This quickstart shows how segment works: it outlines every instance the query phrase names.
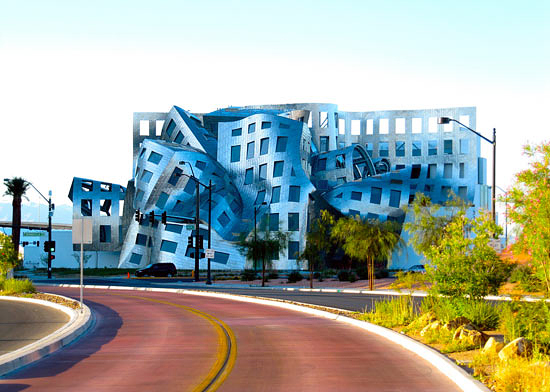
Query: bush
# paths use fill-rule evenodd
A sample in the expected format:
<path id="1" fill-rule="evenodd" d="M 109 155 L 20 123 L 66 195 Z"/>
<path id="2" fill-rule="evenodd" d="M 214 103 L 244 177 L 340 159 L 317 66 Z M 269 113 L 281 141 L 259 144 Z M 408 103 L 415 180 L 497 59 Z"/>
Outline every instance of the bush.
<path id="1" fill-rule="evenodd" d="M 333 278 L 337 273 L 337 271 L 333 269 L 327 269 L 322 272 L 322 277 L 325 278 Z"/>
<path id="2" fill-rule="evenodd" d="M 536 276 L 532 266 L 528 265 L 518 265 L 512 272 L 509 280 L 513 283 L 519 283 L 520 288 L 528 292 L 535 292 L 544 290 L 544 285 L 542 281 Z"/>
<path id="3" fill-rule="evenodd" d="M 465 300 L 458 304 L 462 315 L 468 319 L 480 329 L 489 330 L 495 329 L 499 326 L 500 312 L 500 305 L 494 305 L 483 300 L 473 301 L 475 300 Z"/>
<path id="4" fill-rule="evenodd" d="M 32 293 L 36 292 L 36 291 L 31 280 L 25 279 L 7 279 L 0 281 L 0 291 L 2 291 L 4 295 L 18 294 L 27 293 Z"/>
<path id="5" fill-rule="evenodd" d="M 337 276 L 339 281 L 349 281 L 349 276 L 350 274 L 348 270 L 339 270 Z"/>
<path id="6" fill-rule="evenodd" d="M 252 270 L 245 270 L 241 273 L 240 278 L 240 280 L 243 281 L 252 281 L 259 278 L 258 277 L 256 271 Z"/>
<path id="7" fill-rule="evenodd" d="M 268 275 L 267 274 L 267 279 L 278 279 L 279 277 L 278 273 L 274 271 L 270 271 Z"/>
<path id="8" fill-rule="evenodd" d="M 357 277 L 357 276 L 354 272 L 350 272 L 349 275 L 349 282 L 353 283 L 354 282 L 358 280 Z"/>
<path id="9" fill-rule="evenodd" d="M 316 279 L 322 280 L 322 274 L 319 272 L 314 272 L 313 274 L 313 278 Z"/>
<path id="10" fill-rule="evenodd" d="M 288 274 L 288 283 L 295 283 L 300 281 L 304 278 L 303 277 L 299 271 L 293 271 Z"/>
<path id="11" fill-rule="evenodd" d="M 383 268 L 384 269 L 375 270 L 375 278 L 378 279 L 388 278 L 389 277 L 389 273 L 387 269 Z"/>
<path id="12" fill-rule="evenodd" d="M 356 268 L 356 272 L 360 280 L 367 280 L 368 278 L 368 266 L 365 264 L 361 264 Z"/>
<path id="13" fill-rule="evenodd" d="M 389 328 L 409 324 L 415 317 L 415 313 L 413 304 L 410 296 L 397 296 L 399 297 L 381 301 L 375 303 L 375 308 L 373 311 L 364 313 L 359 317 L 362 319 Z"/>
<path id="14" fill-rule="evenodd" d="M 437 319 L 438 320 L 444 323 L 446 323 L 460 316 L 461 316 L 460 306 L 457 299 L 453 299 L 446 297 L 439 297 L 430 295 L 423 299 L 420 306 L 421 313 L 426 313 L 432 311 Z"/>
<path id="15" fill-rule="evenodd" d="M 506 340 L 510 341 L 519 337 L 523 337 L 531 341 L 543 351 L 548 352 L 550 349 L 550 304 L 544 301 L 536 302 L 515 302 L 502 304 L 501 309 L 500 324 L 499 328 L 504 335 Z"/>

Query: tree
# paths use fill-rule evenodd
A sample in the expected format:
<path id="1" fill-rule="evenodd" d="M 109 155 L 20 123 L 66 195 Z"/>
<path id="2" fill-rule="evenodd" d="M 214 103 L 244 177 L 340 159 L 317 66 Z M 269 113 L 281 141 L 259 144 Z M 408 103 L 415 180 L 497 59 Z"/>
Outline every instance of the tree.
<path id="1" fill-rule="evenodd" d="M 21 203 L 24 196 L 30 185 L 30 183 L 22 178 L 18 177 L 4 180 L 4 184 L 7 188 L 5 195 L 12 196 L 12 239 L 15 251 L 18 255 L 19 250 L 21 219 Z"/>
<path id="2" fill-rule="evenodd" d="M 273 256 L 286 248 L 288 239 L 288 234 L 280 231 L 272 232 L 265 230 L 257 231 L 256 239 L 252 236 L 245 237 L 244 235 L 238 243 L 239 250 L 247 259 L 255 262 L 260 260 L 262 263 L 262 287 L 265 287 L 265 276 L 266 264 L 272 262 Z"/>
<path id="3" fill-rule="evenodd" d="M 0 232 L 0 279 L 5 279 L 7 272 L 15 267 L 19 261 L 19 254 L 15 251 L 12 239 L 8 236 Z"/>
<path id="4" fill-rule="evenodd" d="M 524 152 L 531 160 L 529 168 L 516 174 L 516 181 L 508 196 L 508 200 L 512 205 L 509 211 L 509 215 L 512 221 L 518 224 L 519 234 L 514 247 L 520 251 L 527 252 L 532 258 L 537 276 L 544 282 L 546 291 L 550 294 L 550 142 L 545 142 L 538 145 L 530 145 L 524 146 Z"/>
<path id="5" fill-rule="evenodd" d="M 335 222 L 334 217 L 326 210 L 322 210 L 319 218 L 315 219 L 312 224 L 310 230 L 306 235 L 306 246 L 303 252 L 300 256 L 300 260 L 307 260 L 310 274 L 310 288 L 313 288 L 313 272 L 314 268 L 321 264 L 324 260 L 331 246 L 331 229 Z"/>
<path id="6" fill-rule="evenodd" d="M 358 216 L 353 217 L 345 217 L 338 220 L 333 229 L 331 235 L 334 238 L 343 243 L 342 247 L 344 251 L 348 256 L 361 262 L 366 260 L 369 270 L 369 280 L 370 290 L 374 289 L 374 263 L 375 259 L 381 257 L 389 259 L 395 249 L 400 247 L 404 244 L 399 233 L 399 225 L 391 221 L 381 222 L 376 219 L 367 219 L 363 220 Z"/>

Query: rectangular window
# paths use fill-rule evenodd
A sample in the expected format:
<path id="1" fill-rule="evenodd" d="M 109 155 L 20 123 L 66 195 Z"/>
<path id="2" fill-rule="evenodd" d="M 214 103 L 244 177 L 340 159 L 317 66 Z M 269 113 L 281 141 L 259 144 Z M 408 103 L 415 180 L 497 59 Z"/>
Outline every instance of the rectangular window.
<path id="1" fill-rule="evenodd" d="M 461 162 L 463 163 L 459 163 L 459 178 L 464 178 L 465 176 L 465 163 Z"/>
<path id="2" fill-rule="evenodd" d="M 254 141 L 247 143 L 247 159 L 250 159 L 254 157 L 255 143 Z"/>
<path id="3" fill-rule="evenodd" d="M 172 120 L 170 120 L 170 124 L 169 122 L 167 129 L 166 127 L 166 133 L 169 139 L 172 135 L 173 131 L 175 128 L 175 122 Z"/>
<path id="4" fill-rule="evenodd" d="M 370 143 L 366 143 L 366 151 L 372 159 L 373 151 L 373 143 L 369 142 Z"/>
<path id="5" fill-rule="evenodd" d="M 366 122 L 366 131 L 367 135 L 372 135 L 373 133 L 374 127 L 374 123 L 373 119 L 367 119 Z"/>
<path id="6" fill-rule="evenodd" d="M 444 178 L 452 178 L 452 163 L 445 163 L 444 166 Z"/>
<path id="7" fill-rule="evenodd" d="M 433 133 L 437 133 L 438 131 L 437 117 L 429 117 L 428 122 L 428 132 Z"/>
<path id="8" fill-rule="evenodd" d="M 428 143 L 428 154 L 429 156 L 433 156 L 437 155 L 437 140 L 429 140 Z"/>
<path id="9" fill-rule="evenodd" d="M 322 171 L 326 170 L 326 163 L 327 159 L 325 158 L 320 158 L 322 159 L 318 159 L 317 164 L 317 171 Z"/>
<path id="10" fill-rule="evenodd" d="M 136 194 L 136 201 L 142 201 L 143 199 L 144 193 L 143 191 L 138 189 L 137 193 Z"/>
<path id="11" fill-rule="evenodd" d="M 352 191 L 351 194 L 351 200 L 360 201 L 361 201 L 362 197 L 362 192 Z"/>
<path id="12" fill-rule="evenodd" d="M 152 177 L 152 172 L 145 170 L 144 169 L 141 175 L 141 181 L 146 182 L 144 183 L 149 183 Z"/>
<path id="13" fill-rule="evenodd" d="M 100 242 L 103 243 L 110 243 L 111 241 L 111 226 L 109 225 L 100 225 Z"/>
<path id="14" fill-rule="evenodd" d="M 317 186 L 320 190 L 324 190 L 328 189 L 328 181 L 326 180 L 319 180 Z"/>
<path id="15" fill-rule="evenodd" d="M 459 186 L 458 189 L 458 196 L 462 199 L 466 201 L 467 199 L 467 187 L 465 186 Z"/>
<path id="16" fill-rule="evenodd" d="M 338 123 L 339 133 L 340 134 L 345 134 L 345 119 L 339 119 Z"/>
<path id="17" fill-rule="evenodd" d="M 266 192 L 265 190 L 262 190 L 258 191 L 256 199 L 254 204 L 256 205 L 260 205 L 264 202 L 265 198 Z"/>
<path id="18" fill-rule="evenodd" d="M 279 128 L 282 129 L 289 129 L 290 127 L 290 125 L 286 123 L 280 122 L 279 124 Z"/>
<path id="19" fill-rule="evenodd" d="M 103 192 L 111 192 L 112 190 L 112 184 L 108 183 L 101 182 L 100 185 L 100 191 Z"/>
<path id="20" fill-rule="evenodd" d="M 383 188 L 373 187 L 372 186 L 371 191 L 370 203 L 375 204 L 379 204 L 381 203 L 382 189 Z"/>
<path id="21" fill-rule="evenodd" d="M 299 213 L 288 213 L 288 231 L 299 231 Z"/>
<path id="22" fill-rule="evenodd" d="M 84 216 L 92 216 L 92 200 L 90 199 L 81 199 L 81 215 Z"/>
<path id="23" fill-rule="evenodd" d="M 269 144 L 269 138 L 262 138 L 260 142 L 260 155 L 264 155 L 268 154 Z"/>
<path id="24" fill-rule="evenodd" d="M 254 133 L 255 132 L 256 124 L 257 123 L 252 123 L 248 125 L 248 131 L 249 135 L 250 133 Z"/>
<path id="25" fill-rule="evenodd" d="M 412 156 L 421 156 L 421 148 L 422 142 L 417 140 L 412 142 Z"/>
<path id="26" fill-rule="evenodd" d="M 449 186 L 442 186 L 441 189 L 441 194 L 444 198 L 448 198 L 450 196 L 449 194 L 451 190 L 451 187 Z"/>
<path id="27" fill-rule="evenodd" d="M 196 185 L 195 180 L 189 178 L 184 188 L 184 192 L 185 192 L 191 195 L 195 193 Z"/>
<path id="28" fill-rule="evenodd" d="M 413 118 L 412 121 L 412 133 L 418 134 L 416 133 L 422 133 L 422 118 Z"/>
<path id="29" fill-rule="evenodd" d="M 388 142 L 379 142 L 379 156 L 382 157 L 388 157 L 389 155 L 389 149 Z"/>
<path id="30" fill-rule="evenodd" d="M 345 156 L 344 154 L 340 154 L 336 156 L 336 167 L 337 169 L 344 168 L 346 167 L 345 160 Z"/>
<path id="31" fill-rule="evenodd" d="M 104 200 L 100 200 L 100 216 L 111 216 L 111 210 L 112 200 L 110 199 L 102 199 Z"/>
<path id="32" fill-rule="evenodd" d="M 267 164 L 263 164 L 259 166 L 259 180 L 266 180 L 267 178 Z"/>
<path id="33" fill-rule="evenodd" d="M 390 193 L 390 198 L 389 205 L 392 207 L 399 208 L 401 195 L 401 191 L 397 190 L 391 190 Z"/>
<path id="34" fill-rule="evenodd" d="M 247 168 L 245 172 L 245 176 L 244 185 L 248 185 L 253 183 L 253 168 Z"/>
<path id="35" fill-rule="evenodd" d="M 277 136 L 276 151 L 277 152 L 285 152 L 286 150 L 287 143 L 288 137 L 284 136 L 279 136 L 278 138 Z"/>
<path id="36" fill-rule="evenodd" d="M 231 147 L 231 162 L 236 162 L 240 161 L 240 145 L 236 145 Z"/>
<path id="37" fill-rule="evenodd" d="M 147 120 L 140 120 L 139 125 L 140 123 L 140 135 L 143 136 L 148 136 L 149 134 L 149 121 Z"/>
<path id="38" fill-rule="evenodd" d="M 444 140 L 444 154 L 452 154 L 453 152 L 452 144 L 452 140 L 450 139 L 446 139 L 448 140 Z"/>
<path id="39" fill-rule="evenodd" d="M 280 177 L 283 175 L 284 161 L 276 161 L 274 162 L 273 171 L 273 177 Z"/>
<path id="40" fill-rule="evenodd" d="M 162 132 L 162 129 L 164 125 L 165 120 L 156 120 L 155 125 L 156 123 L 156 136 L 161 136 Z"/>
<path id="41" fill-rule="evenodd" d="M 397 141 L 395 142 L 396 156 L 399 157 L 404 157 L 405 155 L 405 142 L 403 141 Z"/>
<path id="42" fill-rule="evenodd" d="M 383 119 L 379 119 L 379 134 L 388 134 L 389 132 L 389 120 L 386 118 L 381 118 Z"/>
<path id="43" fill-rule="evenodd" d="M 139 265 L 141 261 L 142 256 L 141 254 L 133 253 L 132 252 L 129 262 L 136 265 Z"/>
<path id="44" fill-rule="evenodd" d="M 184 137 L 182 133 L 183 132 L 178 132 L 174 140 L 175 143 L 181 143 L 183 141 Z"/>
<path id="45" fill-rule="evenodd" d="M 289 188 L 289 194 L 288 201 L 291 202 L 299 202 L 300 200 L 300 186 L 292 186 L 292 184 Z"/>
<path id="46" fill-rule="evenodd" d="M 154 164 L 158 164 L 161 160 L 163 156 L 160 154 L 153 151 L 152 150 L 149 156 L 148 161 L 148 162 L 152 162 Z"/>
<path id="47" fill-rule="evenodd" d="M 327 152 L 329 148 L 329 137 L 327 136 L 321 136 L 320 139 L 320 152 Z"/>
<path id="48" fill-rule="evenodd" d="M 165 231 L 181 234 L 183 227 L 183 225 L 177 224 L 167 224 L 165 227 Z"/>
<path id="49" fill-rule="evenodd" d="M 178 167 L 175 167 L 168 181 L 168 183 L 174 186 L 176 186 L 182 173 L 183 173 L 183 170 Z"/>
<path id="50" fill-rule="evenodd" d="M 430 179 L 435 178 L 436 176 L 437 168 L 437 164 L 430 164 L 428 165 L 428 169 L 427 178 Z"/>
<path id="51" fill-rule="evenodd" d="M 261 125 L 261 129 L 266 129 L 271 128 L 271 122 L 262 122 Z"/>
<path id="52" fill-rule="evenodd" d="M 279 214 L 277 213 L 273 213 L 269 214 L 269 230 L 272 231 L 278 231 L 279 229 Z"/>
<path id="53" fill-rule="evenodd" d="M 169 196 L 167 193 L 163 192 L 161 192 L 157 201 L 156 206 L 157 207 L 160 209 L 164 209 L 165 206 Z"/>
<path id="54" fill-rule="evenodd" d="M 175 253 L 177 248 L 177 243 L 172 241 L 164 240 L 162 240 L 160 250 L 166 252 L 171 253 Z"/>
<path id="55" fill-rule="evenodd" d="M 319 120 L 320 128 L 327 128 L 328 126 L 328 113 L 326 112 L 319 112 Z"/>
<path id="56" fill-rule="evenodd" d="M 351 134 L 354 135 L 360 135 L 360 126 L 361 120 L 351 120 Z"/>
<path id="57" fill-rule="evenodd" d="M 421 169 L 421 165 L 419 164 L 414 164 L 412 165 L 411 174 L 411 179 L 417 179 L 420 177 Z"/>
<path id="58" fill-rule="evenodd" d="M 276 186 L 272 188 L 272 197 L 271 202 L 272 204 L 277 203 L 279 203 L 280 199 L 280 186 Z"/>
<path id="59" fill-rule="evenodd" d="M 460 154 L 468 154 L 469 152 L 469 139 L 460 139 Z"/>
<path id="60" fill-rule="evenodd" d="M 349 215 L 352 216 L 359 216 L 360 218 L 360 211 L 352 209 L 349 209 Z"/>
<path id="61" fill-rule="evenodd" d="M 459 122 L 460 122 L 466 126 L 470 127 L 470 116 L 468 115 L 460 115 L 459 118 Z M 461 127 L 461 130 L 467 130 L 465 129 Z"/>
<path id="62" fill-rule="evenodd" d="M 396 118 L 395 121 L 395 133 L 398 134 L 405 134 L 405 118 Z"/>
<path id="63" fill-rule="evenodd" d="M 291 260 L 297 260 L 299 256 L 299 242 L 297 241 L 289 241 L 288 244 L 288 259 Z"/>
<path id="64" fill-rule="evenodd" d="M 242 128 L 236 128 L 238 129 L 233 129 L 232 132 L 232 136 L 241 136 L 242 134 Z"/>
<path id="65" fill-rule="evenodd" d="M 143 234 L 138 233 L 136 237 L 135 244 L 137 245 L 146 246 L 147 242 L 147 236 Z"/>

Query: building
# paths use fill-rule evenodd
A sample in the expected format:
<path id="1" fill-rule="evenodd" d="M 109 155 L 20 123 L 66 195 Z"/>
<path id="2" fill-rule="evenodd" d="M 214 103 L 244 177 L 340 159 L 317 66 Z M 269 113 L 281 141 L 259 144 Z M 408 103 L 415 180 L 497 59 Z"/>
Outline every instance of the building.
<path id="1" fill-rule="evenodd" d="M 252 106 L 222 109 L 206 114 L 193 114 L 175 106 L 167 113 L 135 113 L 133 125 L 133 174 L 125 189 L 119 185 L 78 178 L 74 178 L 69 197 L 73 202 L 73 217 L 90 216 L 93 220 L 93 243 L 84 247 L 86 251 L 102 252 L 110 259 L 117 257 L 120 268 L 140 267 L 153 262 L 174 262 L 179 269 L 194 269 L 193 248 L 188 245 L 188 237 L 195 234 L 195 227 L 170 220 L 166 225 L 159 222 L 159 216 L 164 212 L 173 217 L 195 218 L 197 183 L 189 176 L 194 176 L 204 184 L 212 183 L 212 247 L 217 252 L 211 264 L 213 269 L 243 269 L 248 264 L 235 245 L 239 235 L 253 233 L 255 217 L 263 229 L 289 232 L 288 249 L 274 258 L 273 267 L 286 270 L 306 267 L 297 259 L 305 244 L 305 237 L 312 209 L 334 208 L 343 214 L 403 222 L 409 218 L 402 208 L 412 201 L 416 192 L 423 192 L 436 202 L 446 202 L 451 190 L 471 204 L 474 209 L 490 208 L 490 189 L 486 183 L 486 160 L 480 156 L 480 140 L 475 134 L 455 124 L 439 125 L 436 117 L 444 116 L 454 118 L 475 129 L 476 111 L 473 107 L 402 111 L 340 112 L 335 104 L 312 104 Z M 208 210 L 208 190 L 199 185 L 200 234 L 206 238 Z M 392 266 L 397 268 L 418 263 L 418 256 L 409 249 L 404 256 L 393 255 Z M 152 211 L 158 216 L 151 222 L 147 217 L 140 222 L 134 219 L 135 210 L 148 214 Z M 206 268 L 206 259 L 201 259 L 201 268 Z"/>

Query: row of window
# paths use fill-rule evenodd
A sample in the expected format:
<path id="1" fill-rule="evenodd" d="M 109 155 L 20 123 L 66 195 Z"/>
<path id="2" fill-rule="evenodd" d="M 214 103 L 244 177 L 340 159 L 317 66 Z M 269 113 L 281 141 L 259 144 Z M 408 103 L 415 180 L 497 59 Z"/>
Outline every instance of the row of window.
<path id="1" fill-rule="evenodd" d="M 438 140 L 428 140 L 427 145 L 427 156 L 433 156 L 438 155 Z M 405 141 L 395 141 L 395 157 L 406 157 L 406 152 Z M 411 156 L 422 156 L 422 141 L 416 140 L 411 142 Z M 389 157 L 389 142 L 378 142 L 378 157 Z M 443 154 L 448 155 L 453 154 L 453 139 L 447 139 L 443 141 Z M 460 139 L 459 144 L 459 154 L 469 154 L 469 139 Z M 366 143 L 366 149 L 371 157 L 373 154 L 373 143 Z"/>
<path id="2" fill-rule="evenodd" d="M 278 136 L 276 144 L 276 152 L 286 152 L 288 137 L 284 136 Z M 239 162 L 241 158 L 241 145 L 235 145 L 231 147 L 231 162 Z M 260 156 L 269 154 L 269 138 L 262 138 L 260 141 L 260 149 L 259 154 Z M 255 141 L 247 143 L 246 155 L 246 159 L 250 159 L 254 158 L 255 154 Z"/>
<path id="3" fill-rule="evenodd" d="M 361 135 L 361 121 L 365 121 L 365 130 L 367 135 L 371 135 L 374 134 L 375 119 L 362 120 L 358 119 L 353 119 L 349 121 L 351 126 L 350 131 L 352 135 Z M 394 118 L 394 132 L 397 134 L 405 134 L 407 131 L 405 118 Z M 423 118 L 412 118 L 410 132 L 414 134 L 423 133 Z M 386 118 L 382 118 L 378 120 L 378 134 L 390 134 L 390 120 Z M 439 132 L 439 125 L 437 122 L 437 117 L 428 117 L 427 130 L 430 133 L 435 133 Z M 339 119 L 337 127 L 341 135 L 346 133 L 345 119 Z M 465 125 L 469 126 L 469 115 L 461 115 L 458 120 Z M 452 132 L 454 125 L 450 123 L 443 125 L 443 132 Z M 467 129 L 460 127 L 462 131 Z"/>
<path id="4" fill-rule="evenodd" d="M 81 190 L 84 192 L 92 192 L 93 190 L 93 181 L 89 180 L 81 180 Z M 111 183 L 101 182 L 100 185 L 100 191 L 103 192 L 109 192 L 113 191 L 113 186 Z M 125 191 L 123 187 L 119 185 L 119 189 L 120 193 Z"/>
<path id="5" fill-rule="evenodd" d="M 233 128 L 231 133 L 233 137 L 240 136 L 242 135 L 242 128 L 235 128 L 234 130 Z M 272 123 L 268 121 L 262 121 L 261 124 L 261 129 L 269 129 L 272 127 Z M 254 122 L 255 123 L 250 123 L 248 126 L 248 134 L 254 133 L 256 129 L 256 123 Z M 282 129 L 289 129 L 290 127 L 288 124 L 284 123 L 279 123 L 279 128 Z"/>

